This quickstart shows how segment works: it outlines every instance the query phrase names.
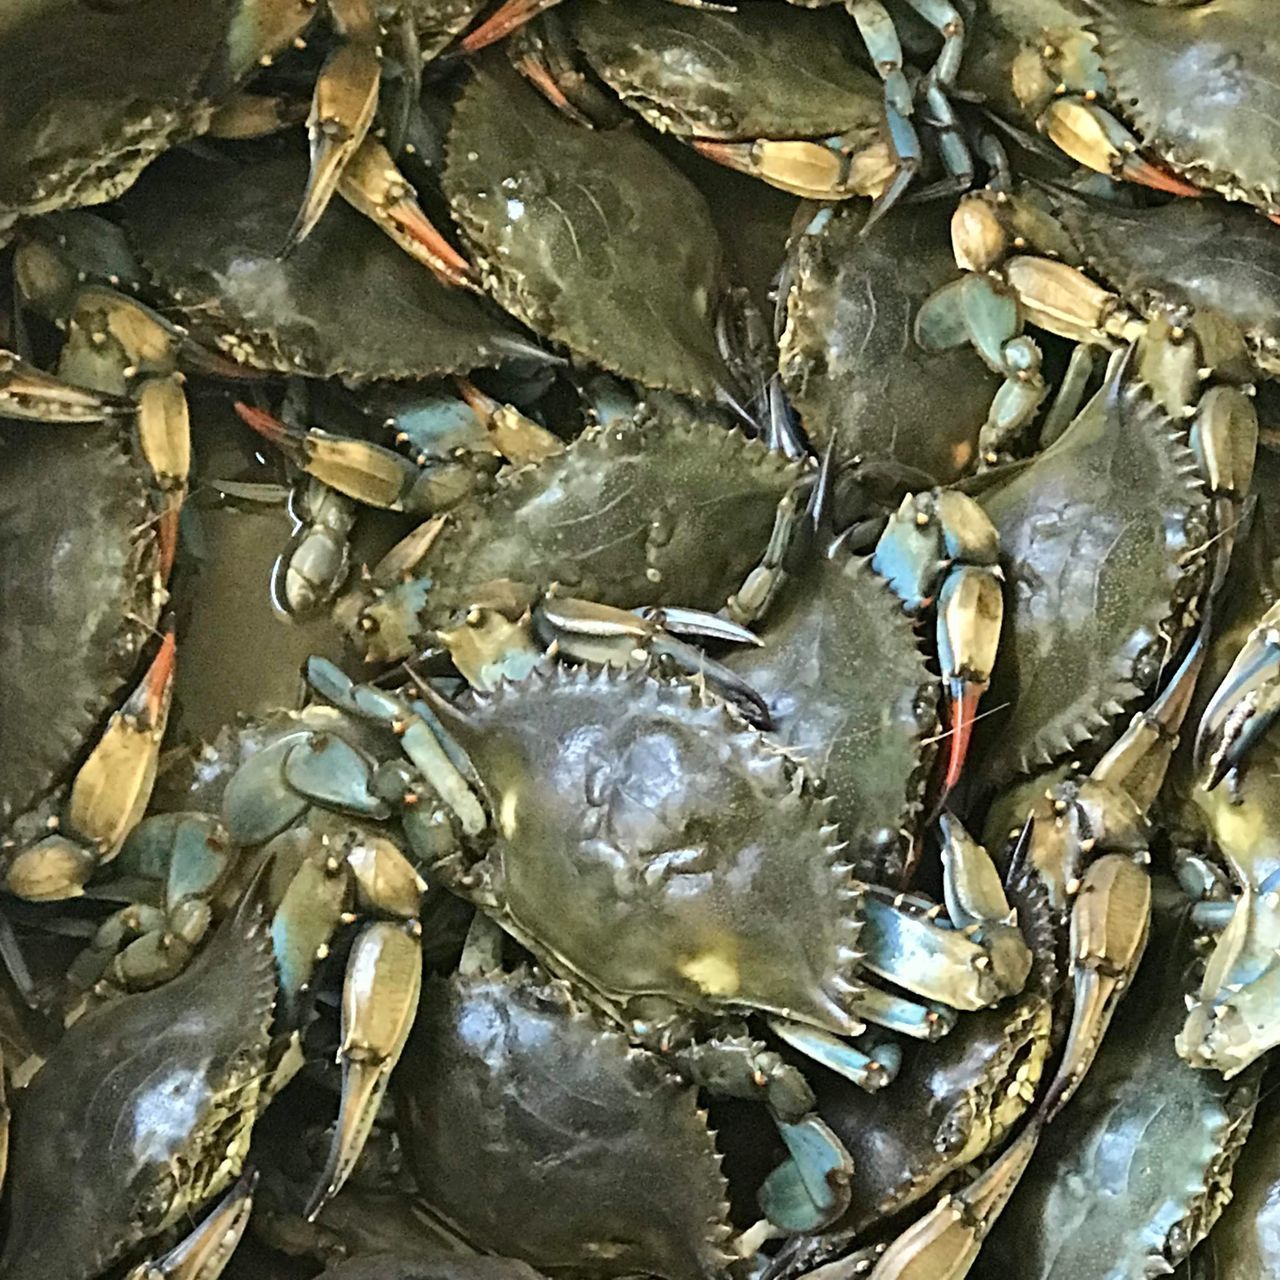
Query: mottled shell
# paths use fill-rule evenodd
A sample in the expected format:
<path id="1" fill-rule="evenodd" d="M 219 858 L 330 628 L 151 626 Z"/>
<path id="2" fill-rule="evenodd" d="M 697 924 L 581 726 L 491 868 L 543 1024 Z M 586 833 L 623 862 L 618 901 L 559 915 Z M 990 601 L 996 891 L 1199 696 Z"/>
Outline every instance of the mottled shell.
<path id="1" fill-rule="evenodd" d="M 538 1280 L 539 1273 L 525 1263 L 513 1259 L 480 1255 L 474 1257 L 442 1251 L 438 1257 L 411 1256 L 388 1253 L 372 1254 L 351 1259 L 331 1267 L 323 1273 L 323 1280 Z"/>
<path id="2" fill-rule="evenodd" d="M 987 704 L 1002 711 L 986 720 L 973 757 L 983 776 L 994 786 L 1056 760 L 1098 734 L 1154 683 L 1184 628 L 1184 604 L 1197 588 L 1203 564 L 1191 554 L 1207 537 L 1206 499 L 1198 481 L 1194 460 L 1173 423 L 1139 382 L 1127 378 L 1112 382 L 1088 403 L 1057 443 L 1002 488 L 982 500 L 998 532 L 1007 584 L 1003 639 Z"/>
<path id="3" fill-rule="evenodd" d="M 702 194 L 633 129 L 589 130 L 565 118 L 518 75 L 500 52 L 481 60 L 457 104 L 448 138 L 444 190 L 489 292 L 505 309 L 543 336 L 630 380 L 708 399 L 729 384 L 716 339 L 716 315 L 724 285 L 721 245 Z"/>
<path id="4" fill-rule="evenodd" d="M 835 833 L 803 772 L 775 746 L 688 685 L 660 682 L 642 671 L 619 675 L 551 668 L 489 696 L 471 695 L 438 715 L 470 758 L 495 823 L 480 861 L 468 867 L 448 863 L 437 870 L 449 886 L 483 907 L 554 970 L 581 979 L 615 1009 L 639 995 L 660 995 L 712 1014 L 727 1010 L 766 1010 L 847 1033 L 855 1024 L 848 1011 L 859 926 L 858 889 L 833 842 Z"/>
<path id="5" fill-rule="evenodd" d="M 158 554 L 145 474 L 128 453 L 123 429 L 112 426 L 58 427 L 0 420 L 0 619 L 0 740 L 0 832 L 70 774 L 91 734 L 116 704 L 159 617 Z"/>
<path id="6" fill-rule="evenodd" d="M 178 978 L 156 989 L 92 1010 L 69 1029 L 31 1084 L 14 1097 L 8 1180 L 10 1225 L 0 1269 L 6 1280 L 91 1280 L 225 1187 L 239 1170 L 245 1156 L 264 1069 L 276 983 L 268 930 L 261 906 L 246 904 Z"/>
<path id="7" fill-rule="evenodd" d="M 436 57 L 459 35 L 464 31 L 485 6 L 486 0 L 379 0 L 379 9 L 384 21 L 402 14 L 412 22 L 416 32 L 419 48 L 424 61 Z"/>
<path id="8" fill-rule="evenodd" d="M 926 667 L 915 632 L 894 592 L 861 560 L 839 552 L 834 559 L 815 551 L 788 584 L 766 619 L 762 648 L 740 648 L 723 660 L 765 699 L 772 719 L 772 734 L 821 784 L 831 800 L 829 815 L 850 845 L 849 860 L 863 878 L 888 884 L 901 872 L 908 843 L 903 837 L 920 811 L 926 778 L 935 751 L 928 740 L 936 728 L 937 679 Z"/>
<path id="9" fill-rule="evenodd" d="M 720 1246 L 727 1237 L 725 1186 L 713 1140 L 693 1089 L 676 1078 L 656 1056 L 637 1049 L 574 1001 L 565 983 L 520 975 L 429 981 L 404 1059 L 393 1080 L 400 1134 L 426 1204 L 478 1248 L 517 1256 L 554 1275 L 604 1277 L 646 1274 L 669 1280 L 708 1280 L 723 1273 L 728 1260 Z"/>
<path id="10" fill-rule="evenodd" d="M 1123 297 L 1144 306 L 1162 301 L 1219 311 L 1239 326 L 1261 371 L 1280 376 L 1280 314 L 1275 303 L 1280 294 L 1280 237 L 1274 236 L 1275 227 L 1250 210 L 1214 201 L 1178 200 L 1147 208 L 1067 200 L 1056 211 L 1092 268 Z"/>
<path id="11" fill-rule="evenodd" d="M 1262 1106 L 1257 1115 L 1257 1121 L 1233 1172 L 1231 1199 L 1208 1237 L 1206 1251 L 1212 1260 L 1212 1275 L 1220 1280 L 1269 1280 L 1280 1274 L 1280 1111 Z"/>
<path id="12" fill-rule="evenodd" d="M 789 398 L 819 450 L 834 439 L 839 458 L 891 459 L 927 473 L 939 484 L 952 481 L 975 463 L 978 434 L 998 385 L 997 378 L 965 349 L 927 353 L 914 342 L 913 324 L 921 303 L 955 276 L 947 208 L 938 202 L 902 206 L 863 237 L 868 208 L 849 203 L 820 215 L 794 243 L 779 368 Z"/>
<path id="13" fill-rule="evenodd" d="M 124 191 L 145 166 L 175 141 L 201 130 L 207 122 L 211 97 L 225 93 L 254 63 L 243 63 L 247 42 L 232 39 L 232 24 L 241 0 L 167 0 L 163 3 L 88 4 L 81 0 L 7 0 L 0 8 L 0 83 L 11 88 L 0 97 L 0 210 L 34 214 L 65 206 L 105 202 Z"/>
<path id="14" fill-rule="evenodd" d="M 1280 34 L 1275 27 L 1273 0 L 1220 0 L 1188 7 L 1153 6 L 1140 0 L 1095 0 L 1090 25 L 1097 35 L 1102 64 L 1115 99 L 1145 144 L 1173 169 L 1199 185 L 1257 205 L 1268 211 L 1280 211 Z"/>
<path id="15" fill-rule="evenodd" d="M 765 553 L 779 502 L 803 475 L 801 468 L 740 434 L 703 421 L 679 425 L 643 413 L 634 423 L 586 431 L 563 454 L 530 468 L 503 474 L 495 492 L 457 507 L 416 572 L 431 583 L 419 616 L 423 631 L 442 625 L 473 603 L 477 586 L 505 578 L 544 589 L 558 582 L 564 593 L 626 608 L 663 603 L 718 610 Z M 353 639 L 371 657 L 392 660 L 412 654 L 415 643 L 401 633 L 402 594 L 394 589 L 386 598 L 366 600 Z"/>
<path id="16" fill-rule="evenodd" d="M 878 80 L 857 64 L 860 53 L 856 31 L 840 13 L 806 13 L 778 6 L 748 6 L 731 13 L 672 6 L 667 0 L 594 0 L 574 10 L 572 32 L 593 70 L 653 127 L 682 136 L 728 140 L 764 138 L 816 138 L 842 132 L 875 132 L 881 125 L 882 91 Z"/>
<path id="17" fill-rule="evenodd" d="M 1177 1056 L 1172 1041 L 1182 1019 L 1185 968 L 1192 960 L 1187 905 L 1173 885 L 1165 882 L 1158 897 L 1152 937 L 1141 970 L 1112 1023 L 1091 1071 L 1058 1122 L 1047 1129 L 1030 1168 L 983 1250 L 981 1276 L 993 1278 L 1016 1273 L 1027 1280 L 1144 1280 L 1172 1269 L 1209 1230 L 1227 1200 L 1233 1162 L 1249 1131 L 1252 1109 L 1258 1095 L 1259 1069 L 1228 1083 L 1216 1072 L 1192 1069 Z"/>
<path id="18" fill-rule="evenodd" d="M 153 166 L 122 202 L 130 244 L 157 285 L 189 322 L 195 337 L 254 367 L 281 372 L 344 377 L 350 381 L 418 378 L 498 364 L 514 351 L 515 328 L 466 291 L 448 289 L 411 259 L 369 221 L 336 199 L 309 238 L 283 260 L 279 256 L 305 185 L 306 161 L 301 154 L 233 166 L 174 154 Z"/>

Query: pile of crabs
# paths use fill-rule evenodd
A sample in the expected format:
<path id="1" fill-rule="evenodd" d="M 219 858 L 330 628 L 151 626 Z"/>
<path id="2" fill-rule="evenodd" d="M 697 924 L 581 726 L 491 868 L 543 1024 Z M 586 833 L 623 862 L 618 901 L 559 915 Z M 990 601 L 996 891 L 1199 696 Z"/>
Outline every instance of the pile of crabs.
<path id="1" fill-rule="evenodd" d="M 4 0 L 0 36 L 0 1280 L 622 1280 L 953 1280 L 1014 1275 L 1032 1280 L 1280 1280 L 1280 1116 L 1266 1073 L 1280 1034 L 1280 469 L 1269 419 L 1280 350 L 1280 50 L 1266 0 Z M 215 603 L 209 529 L 283 508 L 221 561 L 233 595 Z M 226 644 L 210 620 L 269 594 L 272 610 Z M 268 540 L 269 575 L 239 557 Z"/>

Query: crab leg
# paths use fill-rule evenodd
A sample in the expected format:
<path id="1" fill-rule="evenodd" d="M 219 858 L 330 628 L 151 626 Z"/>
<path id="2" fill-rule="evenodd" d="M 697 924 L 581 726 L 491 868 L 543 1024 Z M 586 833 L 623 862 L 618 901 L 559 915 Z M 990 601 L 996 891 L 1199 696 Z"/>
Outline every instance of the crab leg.
<path id="1" fill-rule="evenodd" d="M 411 257 L 424 266 L 444 285 L 479 291 L 471 264 L 437 229 L 422 210 L 411 185 L 403 176 L 386 148 L 376 138 L 366 137 L 350 157 L 338 179 L 337 190 L 352 206 L 371 220 Z"/>
<path id="2" fill-rule="evenodd" d="M 1195 746 L 1195 756 L 1199 763 L 1209 762 L 1209 775 L 1204 785 L 1211 790 L 1241 766 L 1252 747 L 1264 737 L 1280 710 L 1280 604 L 1275 604 L 1266 612 L 1250 634 L 1213 696 L 1200 721 Z"/>
<path id="3" fill-rule="evenodd" d="M 962 770 L 979 701 L 991 678 L 1003 617 L 1002 575 L 998 562 L 998 539 L 994 526 L 976 502 L 960 492 L 945 490 L 906 496 L 878 542 L 870 563 L 900 598 L 909 614 L 919 614 L 937 599 L 937 643 L 948 709 L 950 745 L 943 785 L 944 796 L 954 786 Z"/>
<path id="4" fill-rule="evenodd" d="M 479 24 L 461 40 L 459 46 L 464 53 L 472 54 L 503 39 L 541 13 L 558 5 L 562 0 L 503 0 L 489 17 Z"/>
<path id="5" fill-rule="evenodd" d="M 14 353 L 0 348 L 0 415 L 34 421 L 61 424 L 95 423 L 132 413 L 134 406 L 126 398 L 74 385 L 38 369 Z"/>
<path id="6" fill-rule="evenodd" d="M 789 1232 L 817 1232 L 839 1219 L 846 1211 L 851 1201 L 850 1183 L 854 1169 L 852 1158 L 829 1126 L 815 1114 L 796 1122 L 775 1121 L 778 1132 L 788 1149 L 789 1157 L 773 1170 L 760 1187 L 758 1201 L 769 1222 Z"/>
<path id="7" fill-rule="evenodd" d="M 329 12 L 342 42 L 328 57 L 317 79 L 307 123 L 311 154 L 310 174 L 300 207 L 280 254 L 284 256 L 309 235 L 325 210 L 347 166 L 367 134 L 376 110 L 381 74 L 378 21 L 370 0 L 328 0 Z"/>
<path id="8" fill-rule="evenodd" d="M 218 1280 L 240 1242 L 251 1215 L 258 1176 L 255 1170 L 242 1176 L 208 1215 L 176 1246 L 162 1257 L 142 1263 L 127 1272 L 123 1280 Z"/>
<path id="9" fill-rule="evenodd" d="M 416 1015 L 421 987 L 422 960 L 417 919 L 404 926 L 379 921 L 367 927 L 357 938 L 348 961 L 342 1004 L 342 1039 L 338 1053 L 343 1070 L 342 1100 L 337 1124 L 323 1173 L 304 1213 L 313 1221 L 323 1207 L 343 1187 L 366 1143 L 392 1072 L 402 1053 Z"/>
<path id="10" fill-rule="evenodd" d="M 760 180 L 789 193 L 816 200 L 835 200 L 869 195 L 890 205 L 913 178 L 919 166 L 919 149 L 912 150 L 913 133 L 894 138 L 895 147 L 881 140 L 868 142 L 861 135 L 836 135 L 821 141 L 759 138 L 741 143 L 694 138 L 689 142 L 695 151 L 714 162 Z"/>
<path id="11" fill-rule="evenodd" d="M 347 577 L 350 559 L 349 537 L 355 522 L 356 510 L 354 501 L 310 476 L 289 495 L 289 510 L 298 527 L 273 565 L 271 587 L 272 601 L 282 613 L 296 617 L 305 616 L 331 601 Z"/>

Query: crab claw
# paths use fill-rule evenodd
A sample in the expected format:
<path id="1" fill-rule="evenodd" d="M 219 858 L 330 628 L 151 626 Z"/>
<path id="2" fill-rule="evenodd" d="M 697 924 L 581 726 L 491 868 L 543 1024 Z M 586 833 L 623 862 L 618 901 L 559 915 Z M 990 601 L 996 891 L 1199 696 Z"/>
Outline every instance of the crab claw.
<path id="1" fill-rule="evenodd" d="M 943 1197 L 928 1214 L 911 1225 L 890 1244 L 871 1273 L 869 1280 L 961 1280 L 967 1276 L 988 1232 L 1011 1199 L 1036 1150 L 1044 1123 L 1038 1116 L 992 1164 L 962 1191 Z"/>
<path id="2" fill-rule="evenodd" d="M 789 1158 L 773 1170 L 761 1186 L 758 1195 L 760 1207 L 770 1222 L 788 1232 L 816 1232 L 838 1220 L 848 1208 L 851 1201 L 851 1182 L 854 1169 L 852 1158 L 833 1131 L 818 1117 L 811 1115 L 795 1123 L 776 1122 L 778 1131 L 788 1149 Z"/>
<path id="3" fill-rule="evenodd" d="M 1109 854 L 1097 860 L 1086 871 L 1071 914 L 1070 947 L 1074 997 L 1072 1021 L 1059 1069 L 1047 1092 L 1044 1107 L 1046 1120 L 1051 1120 L 1071 1098 L 1091 1066 L 1119 1000 L 1137 970 L 1150 932 L 1152 886 L 1147 872 L 1124 854 Z"/>
<path id="4" fill-rule="evenodd" d="M 210 1213 L 177 1245 L 162 1257 L 138 1265 L 125 1274 L 124 1280 L 218 1280 L 243 1236 L 251 1214 L 258 1177 L 256 1170 L 242 1175 Z"/>
<path id="5" fill-rule="evenodd" d="M 988 686 L 999 643 L 1003 617 L 1003 599 L 999 569 L 989 566 L 961 565 L 945 579 L 937 606 L 937 644 L 949 714 L 949 748 L 942 790 L 944 800 L 959 780 L 966 756 L 980 699 Z"/>
<path id="6" fill-rule="evenodd" d="M 756 139 L 748 142 L 725 142 L 695 138 L 691 144 L 698 153 L 720 165 L 758 179 L 780 189 L 805 198 L 827 200 L 881 195 L 897 170 L 888 144 L 878 139 L 847 151 L 841 144 L 843 139 L 834 138 L 828 141 Z"/>
<path id="7" fill-rule="evenodd" d="M 1209 763 L 1209 773 L 1204 786 L 1211 791 L 1230 773 L 1239 767 L 1252 747 L 1264 736 L 1280 711 L 1280 603 L 1271 607 L 1251 633 L 1213 696 L 1200 721 L 1195 744 L 1195 758 L 1199 764 Z"/>
<path id="8" fill-rule="evenodd" d="M 335 435 L 316 428 L 296 428 L 262 409 L 237 401 L 233 408 L 244 423 L 282 451 L 305 472 L 356 501 L 386 510 L 424 513 L 432 507 L 431 474 L 394 451 L 366 441 Z"/>
<path id="9" fill-rule="evenodd" d="M 1200 188 L 1142 157 L 1140 140 L 1110 113 L 1096 103 L 1072 96 L 1063 96 L 1052 101 L 1038 122 L 1039 128 L 1064 152 L 1079 163 L 1097 172 L 1176 195 L 1196 197 L 1204 194 Z"/>
<path id="10" fill-rule="evenodd" d="M 406 253 L 429 270 L 445 286 L 480 291 L 470 263 L 440 232 L 423 211 L 409 182 L 403 176 L 386 148 L 373 137 L 365 137 L 339 176 L 338 191 L 352 206 L 376 224 Z"/>
<path id="11" fill-rule="evenodd" d="M 389 1077 L 403 1050 L 416 1015 L 421 987 L 422 960 L 417 921 L 406 927 L 384 922 L 372 924 L 358 937 L 349 958 L 343 992 L 342 1017 L 343 1036 L 339 1051 L 343 1072 L 341 1109 L 324 1171 L 304 1212 L 313 1221 L 325 1204 L 341 1189 L 363 1150 L 385 1092 Z"/>
<path id="12" fill-rule="evenodd" d="M 67 823 L 75 835 L 97 847 L 101 861 L 113 858 L 146 809 L 156 777 L 161 743 L 167 722 L 175 674 L 176 642 L 173 630 L 167 632 L 148 671 L 122 707 L 113 716 L 72 783 L 67 806 Z"/>
<path id="13" fill-rule="evenodd" d="M 381 78 L 377 21 L 368 0 L 331 0 L 328 6 L 343 39 L 326 60 L 316 81 L 307 123 L 311 154 L 310 172 L 301 205 L 279 255 L 283 258 L 313 231 L 339 184 L 344 171 L 365 138 L 375 114 Z"/>
<path id="14" fill-rule="evenodd" d="M 36 368 L 12 352 L 0 349 L 0 416 L 58 424 L 94 423 L 134 413 L 134 404 L 127 398 L 76 386 Z"/>
<path id="15" fill-rule="evenodd" d="M 459 46 L 464 53 L 473 54 L 503 39 L 541 13 L 556 6 L 562 0 L 504 0 L 491 15 L 476 27 L 461 40 Z"/>

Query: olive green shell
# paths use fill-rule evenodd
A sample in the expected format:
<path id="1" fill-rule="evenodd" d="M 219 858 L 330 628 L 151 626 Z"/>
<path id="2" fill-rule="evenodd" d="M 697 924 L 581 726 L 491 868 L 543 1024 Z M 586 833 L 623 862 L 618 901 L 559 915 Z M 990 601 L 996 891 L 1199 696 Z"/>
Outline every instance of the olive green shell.
<path id="1" fill-rule="evenodd" d="M 1274 226 L 1254 211 L 1217 201 L 1179 200 L 1148 208 L 1127 208 L 1119 204 L 1066 199 L 1056 210 L 1089 265 L 1123 297 L 1145 307 L 1164 302 L 1213 310 L 1230 318 L 1242 330 L 1256 363 L 1265 373 L 1280 374 L 1280 316 L 1275 303 L 1280 294 L 1280 241 Z"/>
<path id="2" fill-rule="evenodd" d="M 230 31 L 242 0 L 166 0 L 162 2 L 85 4 L 84 0 L 6 0 L 0 7 L 0 104 L 0 209 L 35 214 L 70 205 L 99 203 L 121 194 L 149 162 L 175 141 L 200 130 L 208 118 L 208 98 L 226 92 L 249 68 L 236 55 Z"/>
<path id="3" fill-rule="evenodd" d="M 306 156 L 293 154 L 234 166 L 175 154 L 154 165 L 122 201 L 130 244 L 157 285 L 189 323 L 195 337 L 254 367 L 281 372 L 343 377 L 350 381 L 418 378 L 494 365 L 529 344 L 505 318 L 469 293 L 444 286 L 369 221 L 336 198 L 310 236 L 283 260 L 279 257 L 306 183 Z"/>
<path id="4" fill-rule="evenodd" d="M 1096 32 L 1103 68 L 1120 109 L 1131 119 L 1141 140 L 1169 166 L 1199 185 L 1257 205 L 1268 211 L 1280 211 L 1280 39 L 1272 0 L 1219 0 L 1187 7 L 1154 6 L 1137 0 L 1093 0 L 1089 25 Z"/>
<path id="5" fill-rule="evenodd" d="M 937 678 L 928 671 L 913 627 L 896 596 L 863 560 L 838 552 L 833 559 L 815 550 L 799 572 L 790 577 L 782 594 L 766 616 L 763 648 L 740 648 L 722 659 L 765 699 L 772 721 L 772 733 L 830 796 L 829 814 L 850 844 L 849 860 L 862 878 L 891 883 L 902 870 L 910 841 L 907 835 L 920 811 L 927 774 L 936 750 L 928 741 L 936 728 Z"/>
<path id="6" fill-rule="evenodd" d="M 902 206 L 863 236 L 868 207 L 847 203 L 820 216 L 794 243 L 779 366 L 784 386 L 812 441 L 822 450 L 834 439 L 838 458 L 889 459 L 923 471 L 940 484 L 950 482 L 976 464 L 978 436 L 999 380 L 965 349 L 926 353 L 915 342 L 912 323 L 926 297 L 955 277 L 947 208 L 939 202 Z"/>
<path id="7" fill-rule="evenodd" d="M 5 1280 L 96 1280 L 113 1263 L 198 1208 L 233 1180 L 244 1158 L 264 1070 L 276 984 L 269 931 L 261 905 L 248 901 L 180 976 L 158 988 L 92 1010 L 71 1026 L 30 1085 L 14 1095 L 8 1188 L 10 1223 L 0 1268 Z"/>
<path id="8" fill-rule="evenodd" d="M 1193 457 L 1176 427 L 1139 381 L 1118 373 L 1083 409 L 1060 439 L 1023 472 L 981 501 L 998 531 L 1007 585 L 1003 636 L 987 705 L 1001 710 L 985 721 L 971 757 L 984 780 L 998 787 L 1016 775 L 1051 763 L 1098 736 L 1154 683 L 1185 628 L 1185 606 L 1198 587 L 1204 565 L 1193 553 L 1207 538 L 1207 505 Z"/>
<path id="9" fill-rule="evenodd" d="M 437 705 L 437 715 L 471 762 L 494 822 L 473 853 L 479 862 L 440 864 L 441 882 L 483 908 L 552 969 L 582 981 L 621 1018 L 631 998 L 655 994 L 709 1014 L 762 1009 L 848 1034 L 858 1026 L 849 1011 L 858 959 L 859 893 L 811 786 L 789 756 L 689 685 L 661 682 L 641 670 L 619 675 L 551 667 L 489 695 L 468 694 L 456 706 Z"/>
<path id="10" fill-rule="evenodd" d="M 716 314 L 725 284 L 720 241 L 702 194 L 633 129 L 591 130 L 564 117 L 517 74 L 501 52 L 481 59 L 457 104 L 448 138 L 443 188 L 489 292 L 508 311 L 541 335 L 617 374 L 645 385 L 710 399 L 729 383 L 716 339 Z"/>
<path id="11" fill-rule="evenodd" d="M 0 420 L 0 649 L 0 833 L 72 772 L 93 733 L 118 702 L 159 617 L 158 556 L 145 470 L 130 457 L 122 428 L 113 425 L 61 427 Z"/>
<path id="12" fill-rule="evenodd" d="M 476 1247 L 520 1258 L 553 1275 L 616 1277 L 646 1274 L 669 1280 L 711 1280 L 727 1266 L 726 1188 L 713 1140 L 693 1089 L 683 1083 L 653 1054 L 632 1048 L 625 1037 L 575 1002 L 566 984 L 522 974 L 429 980 L 404 1058 L 393 1079 L 400 1135 L 426 1205 Z"/>
<path id="13" fill-rule="evenodd" d="M 779 6 L 748 6 L 731 13 L 674 6 L 666 0 L 592 0 L 573 11 L 572 33 L 594 71 L 653 127 L 682 136 L 727 140 L 766 138 L 818 138 L 837 133 L 878 130 L 881 125 L 882 89 L 878 80 L 857 64 L 861 51 L 856 28 L 843 13 L 806 13 Z"/>
<path id="14" fill-rule="evenodd" d="M 416 573 L 431 584 L 423 602 L 403 603 L 413 586 L 363 598 L 352 639 L 370 657 L 388 661 L 413 654 L 419 636 L 471 607 L 478 586 L 502 578 L 544 589 L 558 582 L 563 593 L 626 608 L 665 603 L 714 611 L 720 608 L 765 553 L 779 503 L 804 474 L 800 467 L 739 434 L 703 420 L 677 424 L 642 412 L 634 422 L 584 432 L 563 454 L 532 467 L 502 474 L 496 491 L 455 508 Z M 422 608 L 413 635 L 405 634 L 405 608 Z"/>
<path id="15" fill-rule="evenodd" d="M 1025 1280 L 1145 1280 L 1177 1265 L 1213 1224 L 1228 1198 L 1233 1163 L 1248 1133 L 1260 1075 L 1258 1068 L 1228 1083 L 1216 1072 L 1192 1069 L 1178 1057 L 1172 1042 L 1182 1020 L 1185 971 L 1192 958 L 1188 904 L 1170 882 L 1157 895 L 1152 938 L 1133 987 L 1119 1008 L 1091 1070 L 1071 1103 L 1046 1131 L 1026 1176 L 986 1242 L 977 1275 L 991 1280 L 1014 1273 Z"/>

